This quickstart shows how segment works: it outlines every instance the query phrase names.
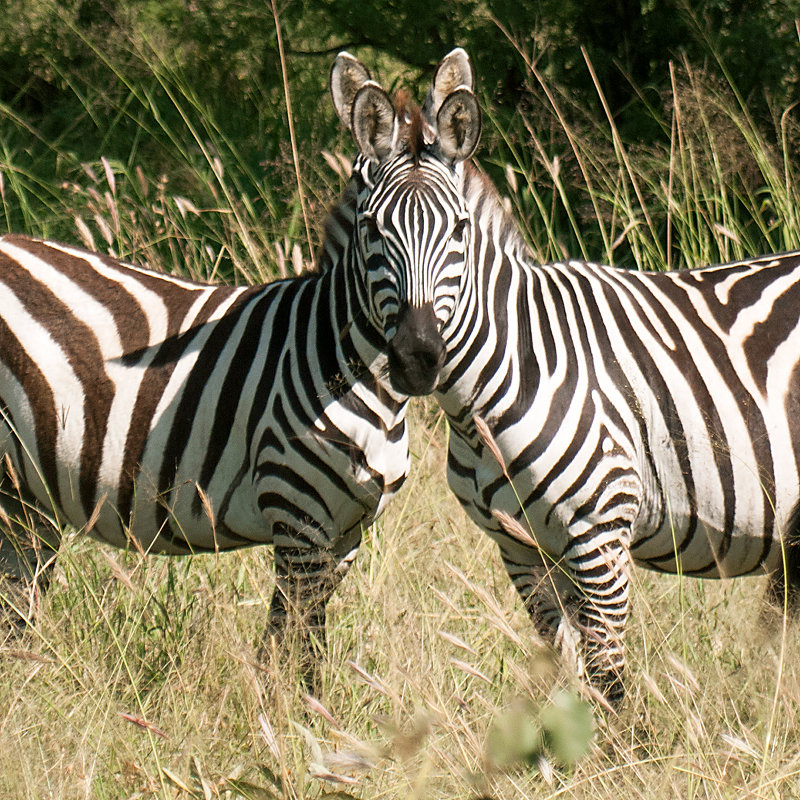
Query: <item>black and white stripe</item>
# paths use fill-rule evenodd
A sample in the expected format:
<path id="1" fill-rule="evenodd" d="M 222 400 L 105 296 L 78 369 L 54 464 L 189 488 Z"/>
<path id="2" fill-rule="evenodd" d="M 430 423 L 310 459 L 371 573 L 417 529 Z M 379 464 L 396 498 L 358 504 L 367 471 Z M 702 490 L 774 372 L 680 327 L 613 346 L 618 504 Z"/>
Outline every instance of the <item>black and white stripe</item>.
<path id="1" fill-rule="evenodd" d="M 386 325 L 392 383 L 413 395 L 432 387 L 450 422 L 449 484 L 471 517 L 497 541 L 508 572 L 541 631 L 578 656 L 590 678 L 614 700 L 622 694 L 623 638 L 628 612 L 629 572 L 632 561 L 654 569 L 709 578 L 768 571 L 774 574 L 773 594 L 781 594 L 786 563 L 791 583 L 800 577 L 795 550 L 800 490 L 800 252 L 693 270 L 664 273 L 633 272 L 575 261 L 537 266 L 486 178 L 473 167 L 449 156 L 452 141 L 476 141 L 481 126 L 477 106 L 462 105 L 459 115 L 442 114 L 452 97 L 471 91 L 472 75 L 464 52 L 448 55 L 437 73 L 424 112 L 425 145 L 416 152 L 413 143 L 377 155 L 359 143 L 375 170 L 407 175 L 395 205 L 414 191 L 426 206 L 426 257 L 409 247 L 395 249 L 381 266 L 397 276 L 383 280 L 396 294 L 394 306 L 412 308 L 396 326 Z M 431 252 L 447 248 L 454 220 L 466 217 L 469 229 L 457 284 Z M 419 333 L 424 307 L 446 311 Z M 398 241 L 397 223 L 390 220 L 381 233 L 386 240 Z M 444 213 L 431 198 L 446 198 L 450 211 Z M 379 246 L 366 241 L 366 263 Z M 482 436 L 476 417 L 487 423 Z M 497 515 L 513 518 L 502 526 Z"/>
<path id="2" fill-rule="evenodd" d="M 483 260 L 475 274 L 480 304 L 489 309 L 482 336 L 452 342 L 436 394 L 450 417 L 449 483 L 471 517 L 498 539 L 506 566 L 531 613 L 546 627 L 569 637 L 566 607 L 584 638 L 588 670 L 613 698 L 621 693 L 622 642 L 628 611 L 628 572 L 631 561 L 658 570 L 712 578 L 767 571 L 782 579 L 785 545 L 790 571 L 798 570 L 792 549 L 797 533 L 799 435 L 795 421 L 800 388 L 800 254 L 794 253 L 699 270 L 668 273 L 631 272 L 578 262 L 537 266 L 498 248 L 492 261 Z M 533 531 L 542 554 L 507 535 L 494 515 L 498 510 L 510 513 Z M 511 482 L 475 430 L 474 416 L 486 420 Z M 460 308 L 462 331 L 479 324 L 480 317 Z"/>
<path id="3" fill-rule="evenodd" d="M 288 613 L 296 611 L 311 633 L 321 634 L 326 601 L 355 555 L 363 531 L 382 511 L 408 475 L 409 461 L 405 416 L 407 398 L 388 386 L 382 341 L 361 304 L 368 292 L 354 239 L 355 193 L 352 184 L 329 218 L 316 274 L 254 287 L 209 286 L 153 272 L 74 247 L 13 235 L 0 238 L 0 455 L 5 458 L 0 493 L 5 524 L 0 545 L 0 571 L 30 586 L 52 565 L 63 525 L 84 528 L 91 519 L 91 535 L 120 547 L 134 543 L 147 553 L 184 554 L 274 543 L 277 579 L 270 615 L 271 628 L 280 634 Z M 25 618 L 19 595 L 5 593 L 6 605 Z M 30 529 L 27 510 L 41 512 Z"/>

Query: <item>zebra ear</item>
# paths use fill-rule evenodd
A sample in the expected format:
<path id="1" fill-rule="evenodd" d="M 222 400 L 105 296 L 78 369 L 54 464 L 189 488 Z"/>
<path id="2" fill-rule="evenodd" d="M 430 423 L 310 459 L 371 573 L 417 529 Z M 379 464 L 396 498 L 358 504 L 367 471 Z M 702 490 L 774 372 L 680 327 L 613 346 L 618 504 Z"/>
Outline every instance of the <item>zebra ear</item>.
<path id="1" fill-rule="evenodd" d="M 358 91 L 352 105 L 351 120 L 351 129 L 360 152 L 366 157 L 372 160 L 380 160 L 392 152 L 394 140 L 395 122 L 395 111 L 391 100 L 384 90 L 374 82 L 368 82 Z"/>
<path id="2" fill-rule="evenodd" d="M 481 131 L 481 113 L 477 99 L 470 89 L 460 88 L 447 96 L 438 112 L 436 121 L 440 148 L 443 155 L 453 163 L 463 161 L 471 157 L 477 147 Z"/>
<path id="3" fill-rule="evenodd" d="M 349 129 L 351 125 L 351 112 L 354 99 L 359 90 L 366 82 L 370 81 L 370 74 L 366 67 L 357 59 L 347 52 L 341 52 L 337 56 L 331 69 L 329 85 L 334 107 L 339 117 Z"/>
<path id="4" fill-rule="evenodd" d="M 443 102 L 455 90 L 462 87 L 474 91 L 475 77 L 473 68 L 467 52 L 461 48 L 455 48 L 439 64 L 434 75 L 431 86 L 423 106 L 423 113 L 429 121 L 433 121 L 437 116 Z"/>

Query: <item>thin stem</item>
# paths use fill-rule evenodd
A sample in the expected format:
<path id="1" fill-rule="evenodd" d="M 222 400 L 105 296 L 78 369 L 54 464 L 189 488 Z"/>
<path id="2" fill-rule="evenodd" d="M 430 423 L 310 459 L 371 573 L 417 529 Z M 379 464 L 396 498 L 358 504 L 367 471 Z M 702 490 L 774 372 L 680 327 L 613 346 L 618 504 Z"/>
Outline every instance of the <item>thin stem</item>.
<path id="1" fill-rule="evenodd" d="M 313 258 L 313 247 L 303 188 L 303 183 L 301 178 L 299 160 L 294 128 L 289 84 L 279 18 L 275 0 L 271 0 L 272 12 L 275 24 L 277 41 L 281 66 L 283 85 L 286 105 L 287 117 L 294 168 L 295 172 L 299 199 L 305 227 L 309 256 Z"/>

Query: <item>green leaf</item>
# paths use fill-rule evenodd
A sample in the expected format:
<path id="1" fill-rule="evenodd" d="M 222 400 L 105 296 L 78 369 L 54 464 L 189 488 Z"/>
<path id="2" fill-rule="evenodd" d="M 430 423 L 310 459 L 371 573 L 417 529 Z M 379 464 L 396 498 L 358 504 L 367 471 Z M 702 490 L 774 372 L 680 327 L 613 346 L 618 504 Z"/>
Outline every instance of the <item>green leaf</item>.
<path id="1" fill-rule="evenodd" d="M 534 708 L 529 701 L 518 700 L 495 718 L 487 740 L 487 754 L 492 763 L 501 769 L 523 762 L 533 762 L 544 746 L 543 732 Z"/>
<path id="2" fill-rule="evenodd" d="M 593 719 L 591 710 L 588 704 L 567 691 L 560 691 L 552 699 L 551 703 L 542 709 L 539 716 L 546 747 L 559 762 L 567 765 L 575 763 L 587 753 L 593 736 Z"/>

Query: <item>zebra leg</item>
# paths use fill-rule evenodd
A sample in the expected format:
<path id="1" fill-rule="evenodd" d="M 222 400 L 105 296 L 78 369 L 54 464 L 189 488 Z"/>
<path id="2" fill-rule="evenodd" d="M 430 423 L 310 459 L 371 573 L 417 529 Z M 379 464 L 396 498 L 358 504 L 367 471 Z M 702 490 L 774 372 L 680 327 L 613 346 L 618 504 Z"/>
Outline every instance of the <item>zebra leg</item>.
<path id="1" fill-rule="evenodd" d="M 800 503 L 794 510 L 786 527 L 786 534 L 784 538 L 784 551 L 782 560 L 777 569 L 769 575 L 769 579 L 764 596 L 764 612 L 771 610 L 793 614 L 800 603 Z M 762 621 L 768 621 L 769 614 L 762 613 Z"/>
<path id="2" fill-rule="evenodd" d="M 310 545 L 299 545 L 294 537 L 276 537 L 275 554 L 276 583 L 270 606 L 268 627 L 259 655 L 260 660 L 265 661 L 274 650 L 295 652 L 302 680 L 309 693 L 319 696 L 321 687 L 317 662 L 325 650 L 326 634 L 326 608 L 329 600 L 349 569 L 354 559 L 361 541 L 360 526 L 357 531 L 351 531 L 335 543 L 334 549 Z"/>
<path id="3" fill-rule="evenodd" d="M 624 670 L 624 634 L 629 612 L 630 557 L 624 536 L 611 536 L 605 531 L 601 534 L 596 534 L 591 529 L 573 541 L 563 558 L 574 576 L 575 584 L 580 593 L 580 614 L 579 619 L 586 678 L 615 706 L 624 696 L 623 674 Z"/>
<path id="4" fill-rule="evenodd" d="M 507 542 L 506 546 L 501 545 L 501 555 L 506 569 L 512 582 L 520 596 L 538 634 L 544 642 L 559 651 L 567 668 L 576 675 L 582 675 L 584 670 L 580 642 L 581 638 L 575 624 L 578 610 L 575 600 L 574 585 L 560 564 L 545 560 L 539 551 Z"/>
<path id="5" fill-rule="evenodd" d="M 32 620 L 42 597 L 48 586 L 60 542 L 60 532 L 39 511 L 34 500 L 26 495 L 7 473 L 0 481 L 0 625 L 12 634 L 21 632 Z"/>
<path id="6" fill-rule="evenodd" d="M 783 615 L 784 609 L 789 617 L 796 612 L 800 601 L 800 559 L 797 554 L 787 553 L 787 561 L 785 569 L 783 564 L 775 571 L 769 574 L 768 583 L 764 592 L 761 617 L 763 622 L 769 624 L 775 620 L 775 615 Z M 789 557 L 792 557 L 792 562 L 788 561 Z"/>

